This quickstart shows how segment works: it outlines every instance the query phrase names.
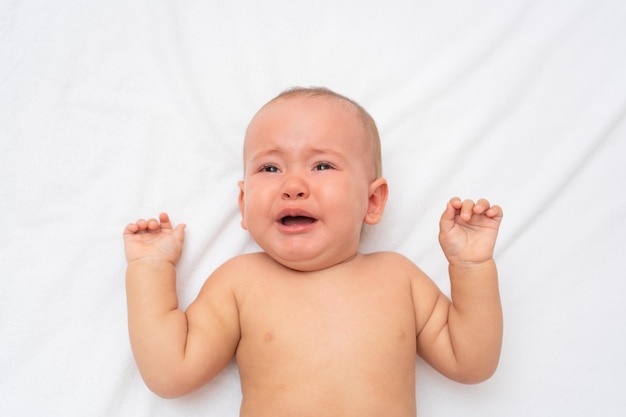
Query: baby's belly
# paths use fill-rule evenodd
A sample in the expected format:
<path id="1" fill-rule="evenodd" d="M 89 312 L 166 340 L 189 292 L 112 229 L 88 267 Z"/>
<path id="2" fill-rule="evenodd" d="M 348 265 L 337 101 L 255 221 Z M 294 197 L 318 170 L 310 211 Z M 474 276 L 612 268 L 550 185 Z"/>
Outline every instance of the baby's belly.
<path id="1" fill-rule="evenodd" d="M 243 399 L 241 409 L 241 417 L 315 416 L 368 417 L 415 417 L 416 413 L 414 376 L 414 367 L 411 374 L 397 375 L 378 375 L 359 372 L 350 374 L 345 371 L 347 367 L 338 367 L 334 372 L 327 369 L 319 371 L 305 366 L 298 375 L 287 375 L 284 379 L 280 377 L 280 373 L 275 373 L 268 378 L 250 378 L 251 375 L 242 376 L 242 385 Z"/>
<path id="2" fill-rule="evenodd" d="M 388 389 L 375 393 L 364 391 L 347 380 L 340 385 L 329 384 L 323 385 L 317 384 L 304 384 L 300 387 L 295 387 L 281 391 L 266 389 L 251 389 L 244 393 L 240 415 L 242 417 L 279 417 L 283 416 L 314 417 L 381 417 L 416 417 L 416 409 L 414 393 L 392 394 Z"/>
<path id="3" fill-rule="evenodd" d="M 415 417 L 415 338 L 410 329 L 401 329 L 396 325 L 391 328 L 374 332 L 352 331 L 348 329 L 321 336 L 316 332 L 299 331 L 294 334 L 283 334 L 280 330 L 266 331 L 261 340 L 248 341 L 243 337 L 237 355 L 241 377 L 243 397 L 241 416 L 345 416 L 382 416 Z"/>

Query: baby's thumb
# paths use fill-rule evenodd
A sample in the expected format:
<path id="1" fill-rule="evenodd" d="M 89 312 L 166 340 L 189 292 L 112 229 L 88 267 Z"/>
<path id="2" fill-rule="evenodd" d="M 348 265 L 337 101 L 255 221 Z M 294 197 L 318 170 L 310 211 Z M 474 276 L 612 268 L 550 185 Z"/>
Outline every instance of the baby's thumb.
<path id="1" fill-rule="evenodd" d="M 440 232 L 444 234 L 446 233 L 454 227 L 455 223 L 456 210 L 449 201 L 446 208 L 442 214 L 439 222 Z"/>
<path id="2" fill-rule="evenodd" d="M 186 225 L 184 224 L 179 224 L 174 228 L 173 232 L 173 236 L 182 243 L 184 240 L 185 231 Z"/>

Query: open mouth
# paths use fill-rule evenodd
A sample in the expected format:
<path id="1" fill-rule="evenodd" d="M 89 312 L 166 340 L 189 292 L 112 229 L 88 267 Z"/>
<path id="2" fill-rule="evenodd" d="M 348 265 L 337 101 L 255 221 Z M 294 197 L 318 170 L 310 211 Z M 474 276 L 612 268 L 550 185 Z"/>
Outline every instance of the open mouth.
<path id="1" fill-rule="evenodd" d="M 286 226 L 307 225 L 316 222 L 316 219 L 310 217 L 304 216 L 286 216 L 281 218 L 281 223 Z"/>

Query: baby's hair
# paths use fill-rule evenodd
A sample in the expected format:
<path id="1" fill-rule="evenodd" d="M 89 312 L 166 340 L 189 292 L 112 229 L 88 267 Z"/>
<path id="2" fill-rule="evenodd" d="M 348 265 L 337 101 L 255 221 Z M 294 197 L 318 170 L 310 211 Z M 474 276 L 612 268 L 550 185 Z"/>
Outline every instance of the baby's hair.
<path id="1" fill-rule="evenodd" d="M 297 96 L 320 97 L 335 98 L 349 103 L 356 109 L 363 123 L 367 135 L 373 148 L 376 179 L 382 177 L 382 162 L 380 136 L 374 119 L 360 104 L 349 98 L 324 87 L 292 87 L 282 92 L 277 96 L 268 102 L 266 105 L 280 99 Z"/>

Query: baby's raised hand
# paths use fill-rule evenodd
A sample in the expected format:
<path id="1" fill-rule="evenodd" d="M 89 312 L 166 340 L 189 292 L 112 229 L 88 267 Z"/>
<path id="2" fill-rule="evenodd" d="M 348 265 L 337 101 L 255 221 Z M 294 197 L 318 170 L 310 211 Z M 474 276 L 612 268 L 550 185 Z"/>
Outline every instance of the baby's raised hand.
<path id="1" fill-rule="evenodd" d="M 473 200 L 462 200 L 455 196 L 449 201 L 440 221 L 439 241 L 446 257 L 451 264 L 470 263 L 477 263 L 486 261 L 492 258 L 499 227 L 503 216 L 503 210 L 497 205 L 491 206 L 488 200 L 479 199 L 475 204 Z"/>
<path id="2" fill-rule="evenodd" d="M 184 234 L 185 224 L 180 224 L 173 228 L 169 217 L 166 213 L 160 213 L 159 219 L 139 220 L 135 223 L 131 223 L 127 225 L 124 231 L 124 238 L 126 257 L 128 263 L 145 260 L 148 261 L 165 261 L 176 265 L 181 255 L 184 238 Z"/>

